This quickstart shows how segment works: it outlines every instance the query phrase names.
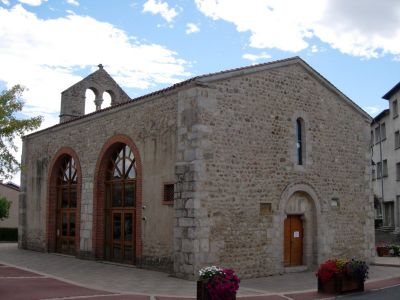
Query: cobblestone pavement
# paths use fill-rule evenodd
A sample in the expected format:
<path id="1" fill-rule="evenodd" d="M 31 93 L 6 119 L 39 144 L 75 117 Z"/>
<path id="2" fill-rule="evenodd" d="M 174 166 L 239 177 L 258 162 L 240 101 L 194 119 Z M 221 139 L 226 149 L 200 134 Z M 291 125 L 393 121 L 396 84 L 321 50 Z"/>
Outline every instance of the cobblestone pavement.
<path id="1" fill-rule="evenodd" d="M 196 286 L 195 282 L 174 278 L 165 273 L 140 269 L 134 267 L 77 259 L 73 257 L 54 254 L 43 253 L 18 249 L 16 244 L 0 244 L 0 299 L 20 300 L 37 299 L 59 299 L 61 294 L 68 299 L 74 299 L 79 296 L 79 299 L 146 299 L 171 300 L 179 296 L 181 300 L 195 297 Z M 316 293 L 316 280 L 314 272 L 302 272 L 261 278 L 242 280 L 238 294 L 243 299 L 255 300 L 270 299 L 320 299 L 327 296 Z M 400 284 L 400 267 L 370 266 L 370 278 L 366 284 L 366 289 L 375 289 Z M 28 298 L 18 298 L 20 294 L 28 293 Z M 400 266 L 400 260 L 391 264 Z M 42 295 L 44 291 L 48 294 Z"/>

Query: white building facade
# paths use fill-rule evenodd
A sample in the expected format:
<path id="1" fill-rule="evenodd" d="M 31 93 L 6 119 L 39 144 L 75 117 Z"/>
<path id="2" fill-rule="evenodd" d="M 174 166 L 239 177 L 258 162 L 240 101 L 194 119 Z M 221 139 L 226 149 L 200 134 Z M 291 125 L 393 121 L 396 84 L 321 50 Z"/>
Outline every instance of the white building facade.
<path id="1" fill-rule="evenodd" d="M 386 109 L 373 119 L 371 126 L 371 146 L 372 180 L 375 202 L 374 200 L 376 226 L 381 227 L 389 231 L 400 233 L 400 137 L 400 122 L 398 104 L 400 100 L 400 82 L 382 97 L 389 101 L 389 109 Z"/>

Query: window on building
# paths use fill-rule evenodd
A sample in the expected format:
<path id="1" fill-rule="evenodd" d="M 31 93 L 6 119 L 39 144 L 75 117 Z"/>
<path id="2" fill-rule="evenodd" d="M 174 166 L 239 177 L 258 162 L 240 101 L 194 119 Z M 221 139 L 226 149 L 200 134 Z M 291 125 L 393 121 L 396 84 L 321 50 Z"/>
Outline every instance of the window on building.
<path id="1" fill-rule="evenodd" d="M 381 140 L 385 140 L 386 138 L 386 127 L 385 123 L 383 123 L 380 125 L 381 131 Z"/>
<path id="2" fill-rule="evenodd" d="M 296 121 L 296 146 L 297 164 L 300 165 L 304 165 L 305 161 L 305 152 L 306 148 L 305 137 L 305 128 L 303 119 L 299 118 Z"/>
<path id="3" fill-rule="evenodd" d="M 127 144 L 119 144 L 109 156 L 105 185 L 106 189 L 105 210 L 105 259 L 120 262 L 132 263 L 134 259 L 135 247 L 135 239 L 136 201 L 136 177 L 136 160 L 132 150 Z"/>
<path id="4" fill-rule="evenodd" d="M 174 200 L 174 184 L 168 183 L 169 184 L 164 184 L 163 195 L 163 204 L 173 204 Z"/>
<path id="5" fill-rule="evenodd" d="M 375 143 L 378 143 L 380 140 L 380 135 L 379 124 L 378 127 L 375 128 Z"/>
<path id="6" fill-rule="evenodd" d="M 383 164 L 382 175 L 383 177 L 387 177 L 388 175 L 388 169 L 387 160 L 383 160 Z"/>
<path id="7" fill-rule="evenodd" d="M 376 178 L 376 171 L 373 167 L 371 175 L 372 179 L 373 182 Z"/>
<path id="8" fill-rule="evenodd" d="M 398 104 L 397 100 L 394 100 L 392 106 L 393 114 L 393 118 L 397 117 L 398 115 Z"/>
<path id="9" fill-rule="evenodd" d="M 400 163 L 396 163 L 396 180 L 399 181 L 400 181 Z"/>
<path id="10" fill-rule="evenodd" d="M 383 178 L 382 177 L 382 164 L 383 163 L 379 162 L 377 164 L 377 179 Z"/>
<path id="11" fill-rule="evenodd" d="M 75 230 L 76 226 L 77 210 L 76 212 L 77 204 L 77 187 L 78 175 L 75 160 L 70 156 L 66 155 L 62 159 L 58 175 L 57 188 L 57 239 L 56 243 L 57 251 L 66 254 L 75 254 L 76 242 L 76 234 Z"/>
<path id="12" fill-rule="evenodd" d="M 395 134 L 395 142 L 394 140 L 395 144 L 395 149 L 400 148 L 400 131 L 396 131 Z"/>
<path id="13" fill-rule="evenodd" d="M 374 137 L 373 130 L 371 130 L 370 145 L 372 147 L 374 143 Z"/>

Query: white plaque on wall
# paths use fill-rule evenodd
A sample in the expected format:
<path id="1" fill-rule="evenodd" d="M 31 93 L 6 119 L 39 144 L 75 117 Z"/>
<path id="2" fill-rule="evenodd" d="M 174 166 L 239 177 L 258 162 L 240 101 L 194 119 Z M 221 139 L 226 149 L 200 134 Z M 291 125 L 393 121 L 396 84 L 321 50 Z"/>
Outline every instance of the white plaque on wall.
<path id="1" fill-rule="evenodd" d="M 294 239 L 295 238 L 299 238 L 300 236 L 300 232 L 298 231 L 294 231 L 293 234 Z"/>

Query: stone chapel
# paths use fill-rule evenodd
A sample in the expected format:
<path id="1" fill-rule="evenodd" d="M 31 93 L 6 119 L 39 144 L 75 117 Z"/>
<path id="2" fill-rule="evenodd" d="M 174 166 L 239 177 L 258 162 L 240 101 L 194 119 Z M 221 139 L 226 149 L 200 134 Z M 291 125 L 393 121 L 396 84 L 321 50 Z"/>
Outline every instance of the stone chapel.
<path id="1" fill-rule="evenodd" d="M 19 230 L 19 248 L 62 253 L 82 258 L 111 261 L 170 272 L 177 277 L 195 279 L 200 268 L 209 265 L 231 267 L 243 278 L 258 277 L 296 270 L 312 269 L 330 257 L 357 257 L 369 261 L 374 254 L 374 216 L 369 167 L 369 136 L 371 117 L 298 56 L 286 59 L 194 77 L 161 90 L 133 99 L 126 94 L 102 67 L 61 93 L 60 124 L 25 136 L 23 142 Z M 85 115 L 85 93 L 88 88 L 94 92 L 97 111 Z M 111 94 L 111 107 L 102 108 L 103 92 Z"/>

